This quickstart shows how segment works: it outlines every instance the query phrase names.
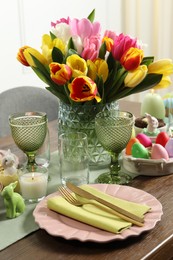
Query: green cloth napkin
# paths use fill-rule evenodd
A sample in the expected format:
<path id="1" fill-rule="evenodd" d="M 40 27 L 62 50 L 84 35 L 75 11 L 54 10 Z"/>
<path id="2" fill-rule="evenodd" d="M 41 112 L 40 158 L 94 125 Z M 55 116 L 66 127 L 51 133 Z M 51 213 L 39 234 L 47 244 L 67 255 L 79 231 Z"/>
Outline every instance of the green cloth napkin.
<path id="1" fill-rule="evenodd" d="M 48 199 L 47 204 L 48 208 L 59 213 L 79 221 L 101 229 L 114 233 L 120 233 L 124 230 L 131 227 L 131 225 L 133 224 L 121 219 L 113 214 L 113 210 L 109 209 L 105 206 L 95 201 L 94 204 L 85 204 L 81 207 L 74 206 L 66 201 L 62 196 L 56 196 Z M 99 197 L 104 199 L 133 213 L 142 218 L 146 212 L 147 213 L 151 208 L 146 205 L 142 205 L 135 203 L 116 198 L 106 194 L 90 186 L 82 185 L 81 188 L 86 190 Z M 79 196 L 76 197 L 82 201 L 88 202 L 90 201 Z"/>

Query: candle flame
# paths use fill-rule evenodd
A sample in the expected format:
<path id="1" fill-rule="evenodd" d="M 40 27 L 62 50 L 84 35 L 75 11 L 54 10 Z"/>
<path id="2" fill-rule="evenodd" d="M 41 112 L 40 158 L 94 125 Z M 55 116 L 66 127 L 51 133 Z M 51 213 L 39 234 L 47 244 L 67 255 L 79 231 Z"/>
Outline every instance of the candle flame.
<path id="1" fill-rule="evenodd" d="M 154 94 L 155 90 L 153 89 L 150 90 L 151 94 Z"/>

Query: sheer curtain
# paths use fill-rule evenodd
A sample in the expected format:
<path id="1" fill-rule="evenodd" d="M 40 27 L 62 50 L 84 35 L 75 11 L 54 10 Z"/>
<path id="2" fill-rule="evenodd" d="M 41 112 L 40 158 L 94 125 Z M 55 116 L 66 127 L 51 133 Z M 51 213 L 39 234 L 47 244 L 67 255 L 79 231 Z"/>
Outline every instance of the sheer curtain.
<path id="1" fill-rule="evenodd" d="M 169 58 L 173 59 L 173 35 L 172 31 L 173 17 L 173 1 L 171 0 L 124 0 L 122 2 L 122 31 L 126 34 L 130 34 L 131 36 L 136 37 L 141 40 L 144 45 L 145 56 L 150 56 L 154 55 L 155 59 L 156 60 L 164 58 Z M 135 100 L 142 101 L 144 94 L 138 94 L 125 98 L 128 100 Z M 173 92 L 173 83 L 169 88 L 162 90 L 158 90 L 159 94 L 163 95 L 169 92 Z"/>

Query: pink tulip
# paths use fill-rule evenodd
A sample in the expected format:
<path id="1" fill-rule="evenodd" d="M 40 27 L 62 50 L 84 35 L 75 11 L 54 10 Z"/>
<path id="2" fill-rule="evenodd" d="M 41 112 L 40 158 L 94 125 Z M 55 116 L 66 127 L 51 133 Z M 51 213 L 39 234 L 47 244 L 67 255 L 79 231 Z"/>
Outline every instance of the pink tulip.
<path id="1" fill-rule="evenodd" d="M 132 38 L 127 35 L 121 34 L 118 36 L 117 36 L 114 42 L 114 44 L 112 48 L 112 54 L 115 60 L 120 60 L 122 56 L 128 49 L 132 47 L 137 48 L 141 49 L 140 48 L 140 46 L 138 46 L 137 41 L 137 39 Z"/>
<path id="2" fill-rule="evenodd" d="M 85 38 L 84 41 L 84 46 L 83 46 L 84 48 L 81 55 L 85 60 L 89 60 L 88 59 L 93 61 L 97 58 L 98 58 L 99 51 L 101 44 L 100 38 L 96 36 L 92 36 L 89 38 Z"/>
<path id="3" fill-rule="evenodd" d="M 86 38 L 90 38 L 91 36 L 98 35 L 100 34 L 101 28 L 100 23 L 98 22 L 91 23 L 89 19 L 84 18 L 80 20 L 78 19 L 74 19 L 70 21 L 70 25 L 72 33 L 72 35 L 76 35 L 80 36 L 83 41 Z"/>

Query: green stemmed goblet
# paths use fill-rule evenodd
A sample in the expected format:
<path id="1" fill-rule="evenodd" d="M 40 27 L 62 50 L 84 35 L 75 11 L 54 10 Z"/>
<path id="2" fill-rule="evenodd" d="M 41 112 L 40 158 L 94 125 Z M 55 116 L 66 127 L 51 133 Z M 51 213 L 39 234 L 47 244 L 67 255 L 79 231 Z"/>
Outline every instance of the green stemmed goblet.
<path id="1" fill-rule="evenodd" d="M 96 115 L 95 122 L 95 128 L 98 140 L 104 148 L 106 150 L 110 153 L 111 157 L 110 172 L 101 174 L 96 180 L 97 183 L 122 184 L 126 184 L 130 181 L 131 177 L 124 173 L 120 173 L 121 167 L 119 161 L 119 156 L 121 152 L 126 146 L 131 137 L 134 120 L 134 118 L 132 114 L 128 112 L 120 111 L 115 111 L 104 111 L 100 112 Z"/>
<path id="2" fill-rule="evenodd" d="M 9 118 L 9 123 L 14 141 L 18 147 L 20 149 L 27 155 L 28 161 L 26 168 L 30 171 L 34 171 L 37 166 L 35 162 L 35 158 L 37 150 L 41 147 L 44 142 L 46 136 L 47 130 L 47 117 L 46 113 L 40 112 L 26 112 L 22 113 L 18 112 L 20 113 L 15 113 L 10 115 Z"/>

